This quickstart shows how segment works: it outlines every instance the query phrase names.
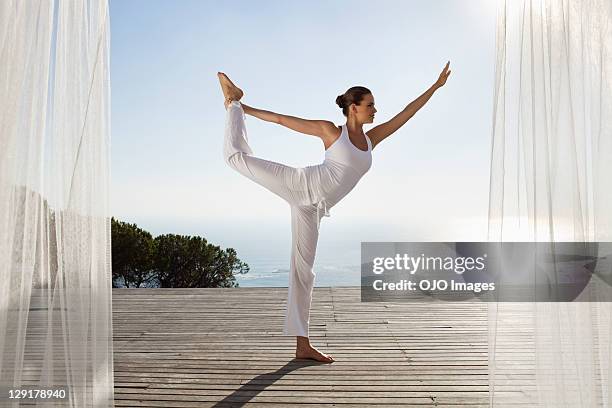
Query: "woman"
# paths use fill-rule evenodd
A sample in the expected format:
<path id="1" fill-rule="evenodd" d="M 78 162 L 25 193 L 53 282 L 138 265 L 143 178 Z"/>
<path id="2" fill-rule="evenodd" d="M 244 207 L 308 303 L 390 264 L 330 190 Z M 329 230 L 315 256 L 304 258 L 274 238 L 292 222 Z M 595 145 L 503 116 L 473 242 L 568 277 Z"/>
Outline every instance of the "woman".
<path id="1" fill-rule="evenodd" d="M 333 122 L 322 120 L 308 120 L 254 108 L 239 102 L 244 93 L 223 73 L 218 73 L 225 100 L 227 115 L 224 146 L 224 159 L 229 166 L 281 197 L 291 205 L 292 245 L 287 306 L 283 334 L 297 336 L 296 358 L 305 358 L 328 363 L 335 361 L 332 357 L 319 351 L 310 344 L 308 336 L 309 314 L 315 275 L 313 271 L 320 221 L 323 216 L 329 216 L 329 210 L 350 192 L 364 174 L 369 170 L 372 160 L 371 152 L 379 143 L 399 129 L 427 102 L 436 90 L 444 85 L 450 73 L 449 61 L 434 85 L 389 121 L 379 125 L 364 133 L 362 125 L 373 122 L 376 111 L 373 94 L 367 88 L 356 86 L 337 97 L 336 102 L 347 118 L 346 124 L 338 127 Z M 282 125 L 298 132 L 321 138 L 325 148 L 325 159 L 322 164 L 300 168 L 295 168 L 255 157 L 248 143 L 244 119 L 245 113 L 266 121 Z"/>

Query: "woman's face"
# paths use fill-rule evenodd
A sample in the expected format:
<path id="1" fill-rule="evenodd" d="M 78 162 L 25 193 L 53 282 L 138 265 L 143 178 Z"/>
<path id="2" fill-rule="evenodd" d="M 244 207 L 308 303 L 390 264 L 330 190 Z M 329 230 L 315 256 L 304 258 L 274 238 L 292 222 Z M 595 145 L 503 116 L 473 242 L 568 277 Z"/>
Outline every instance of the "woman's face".
<path id="1" fill-rule="evenodd" d="M 373 123 L 375 115 L 377 111 L 375 107 L 374 98 L 372 94 L 366 94 L 357 106 L 357 104 L 352 104 L 350 109 L 352 114 L 356 117 L 357 121 L 362 124 L 369 123 Z"/>

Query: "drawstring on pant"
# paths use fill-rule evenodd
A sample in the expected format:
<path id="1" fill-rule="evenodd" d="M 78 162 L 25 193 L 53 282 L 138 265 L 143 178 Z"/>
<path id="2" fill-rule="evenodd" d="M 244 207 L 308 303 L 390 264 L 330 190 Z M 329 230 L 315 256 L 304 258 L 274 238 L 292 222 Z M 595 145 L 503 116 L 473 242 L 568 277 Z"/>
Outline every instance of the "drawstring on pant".
<path id="1" fill-rule="evenodd" d="M 320 210 L 323 209 L 324 213 L 323 212 L 323 216 L 330 217 L 330 214 L 327 208 L 327 203 L 325 199 L 323 199 L 317 203 L 317 230 L 319 230 L 321 218 L 320 215 Z"/>

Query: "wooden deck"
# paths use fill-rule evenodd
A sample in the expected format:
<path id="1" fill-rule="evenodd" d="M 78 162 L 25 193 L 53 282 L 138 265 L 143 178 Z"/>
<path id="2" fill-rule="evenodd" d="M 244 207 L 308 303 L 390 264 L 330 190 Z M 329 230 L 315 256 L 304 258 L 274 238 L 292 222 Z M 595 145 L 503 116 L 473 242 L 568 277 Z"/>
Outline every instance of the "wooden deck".
<path id="1" fill-rule="evenodd" d="M 364 407 L 368 406 L 459 407 L 488 407 L 487 324 L 487 305 L 479 302 L 381 303 L 361 303 L 359 287 L 337 287 L 333 288 L 315 288 L 311 314 L 311 343 L 333 355 L 337 361 L 330 365 L 294 359 L 295 338 L 281 335 L 287 288 L 191 289 L 113 289 L 115 403 L 116 407 L 208 407 L 319 406 Z"/>

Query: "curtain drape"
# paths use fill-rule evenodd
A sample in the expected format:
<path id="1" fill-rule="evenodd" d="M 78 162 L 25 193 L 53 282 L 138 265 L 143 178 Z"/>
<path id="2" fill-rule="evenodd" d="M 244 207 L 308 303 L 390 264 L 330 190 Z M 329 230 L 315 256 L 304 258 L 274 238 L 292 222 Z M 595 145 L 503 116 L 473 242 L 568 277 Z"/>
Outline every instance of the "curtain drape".
<path id="1" fill-rule="evenodd" d="M 489 216 L 489 241 L 594 242 L 612 242 L 612 2 L 608 0 L 498 0 Z M 598 268 L 584 292 L 584 302 L 489 302 L 489 373 L 491 406 L 504 406 L 523 403 L 527 406 L 554 407 L 608 407 L 611 403 L 611 307 L 609 292 L 611 272 L 609 258 L 599 261 Z M 610 245 L 601 245 L 599 256 L 609 254 Z"/>
<path id="2" fill-rule="evenodd" d="M 61 393 L 39 402 L 40 406 L 101 407 L 113 406 L 113 383 L 109 191 L 110 113 L 108 4 L 106 0 L 2 0 L 0 6 L 0 384 L 3 392 L 1 406 L 18 406 L 17 400 L 7 400 L 9 389 L 29 389 L 66 390 L 66 398 L 60 401 Z"/>

